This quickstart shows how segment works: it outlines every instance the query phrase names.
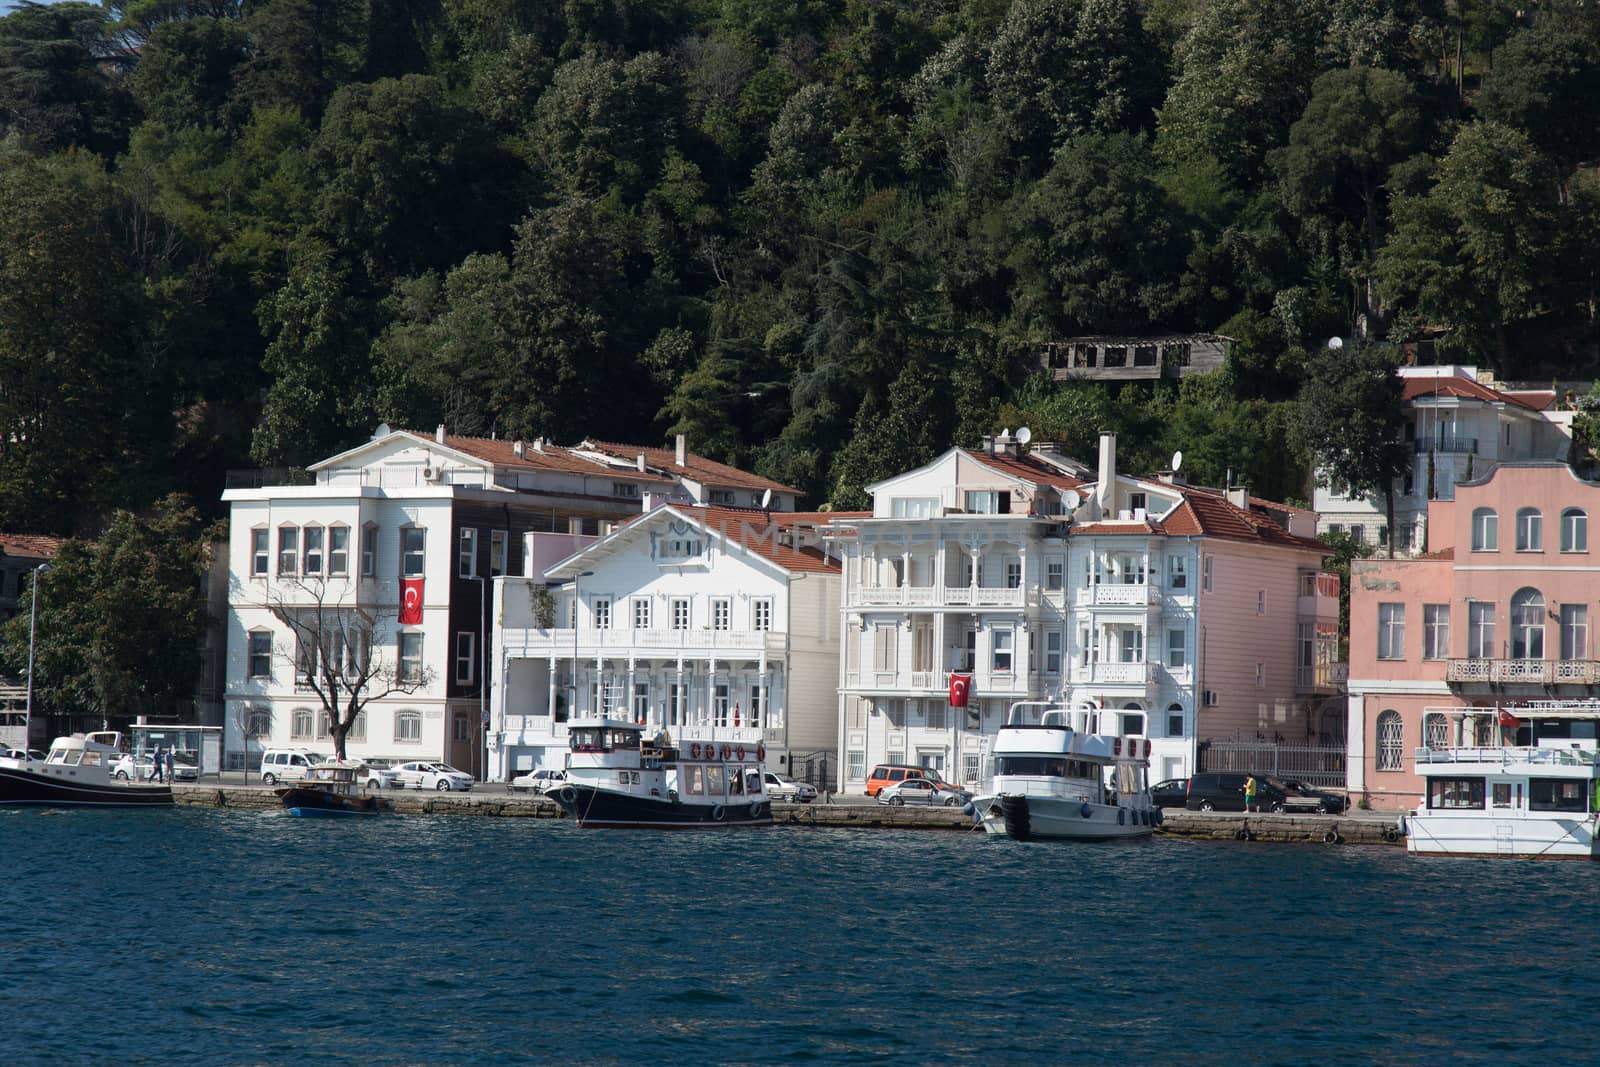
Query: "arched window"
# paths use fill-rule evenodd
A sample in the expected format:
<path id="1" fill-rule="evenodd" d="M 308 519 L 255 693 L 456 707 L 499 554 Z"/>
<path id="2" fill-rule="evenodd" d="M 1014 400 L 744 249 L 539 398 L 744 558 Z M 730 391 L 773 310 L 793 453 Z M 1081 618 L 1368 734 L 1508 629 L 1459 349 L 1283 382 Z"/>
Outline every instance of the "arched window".
<path id="1" fill-rule="evenodd" d="M 1579 508 L 1566 508 L 1561 515 L 1561 552 L 1587 552 L 1587 521 L 1586 512 Z"/>
<path id="2" fill-rule="evenodd" d="M 1542 551 L 1542 514 L 1537 508 L 1527 507 L 1519 510 L 1516 517 L 1516 551 Z"/>
<path id="3" fill-rule="evenodd" d="M 1511 658 L 1519 660 L 1534 660 L 1544 658 L 1544 601 L 1539 591 L 1532 588 L 1523 588 L 1513 595 L 1511 602 Z"/>
<path id="4" fill-rule="evenodd" d="M 1119 717 L 1119 733 L 1123 736 L 1144 736 L 1145 730 L 1145 719 L 1142 706 L 1137 702 L 1129 702 L 1124 705 Z"/>
<path id="5" fill-rule="evenodd" d="M 1174 702 L 1167 708 L 1167 737 L 1182 737 L 1185 733 L 1185 718 L 1182 704 Z"/>
<path id="6" fill-rule="evenodd" d="M 402 710 L 395 713 L 394 741 L 399 742 L 420 742 L 422 717 L 419 711 L 412 710 Z"/>
<path id="7" fill-rule="evenodd" d="M 1445 715 L 1437 712 L 1425 714 L 1424 723 L 1424 732 L 1425 744 L 1429 749 L 1438 750 L 1448 748 L 1448 723 Z"/>
<path id="8" fill-rule="evenodd" d="M 310 708 L 295 708 L 291 714 L 291 740 L 310 740 L 313 735 L 314 714 Z"/>
<path id="9" fill-rule="evenodd" d="M 1497 514 L 1492 508 L 1476 508 L 1472 514 L 1471 545 L 1473 551 L 1497 551 Z"/>
<path id="10" fill-rule="evenodd" d="M 1377 744 L 1376 769 L 1380 771 L 1396 771 L 1402 769 L 1403 746 L 1403 732 L 1402 719 L 1399 713 L 1393 710 L 1384 710 L 1377 718 Z"/>

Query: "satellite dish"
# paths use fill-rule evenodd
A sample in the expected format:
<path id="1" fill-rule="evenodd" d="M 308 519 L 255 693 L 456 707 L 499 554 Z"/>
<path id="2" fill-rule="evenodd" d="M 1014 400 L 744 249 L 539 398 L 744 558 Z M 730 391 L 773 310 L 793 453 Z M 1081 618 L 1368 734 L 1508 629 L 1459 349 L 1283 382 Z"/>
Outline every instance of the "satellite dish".
<path id="1" fill-rule="evenodd" d="M 772 491 L 770 487 L 763 491 L 760 505 L 763 510 L 767 510 L 770 506 L 772 495 Z"/>
<path id="2" fill-rule="evenodd" d="M 1018 429 L 1016 436 L 1016 440 L 1023 445 L 1027 445 L 1031 440 L 1032 435 L 1030 430 L 1026 425 Z"/>
<path id="3" fill-rule="evenodd" d="M 1173 473 L 1177 473 L 1181 468 L 1183 457 L 1182 450 L 1178 450 L 1173 453 L 1170 464 L 1170 468 Z"/>
<path id="4" fill-rule="evenodd" d="M 1327 347 L 1330 351 L 1338 351 L 1343 348 L 1344 343 L 1343 338 L 1336 336 L 1328 338 Z"/>
<path id="5" fill-rule="evenodd" d="M 1082 501 L 1079 493 L 1071 488 L 1061 488 L 1059 492 L 1063 510 L 1069 514 L 1076 510 Z"/>

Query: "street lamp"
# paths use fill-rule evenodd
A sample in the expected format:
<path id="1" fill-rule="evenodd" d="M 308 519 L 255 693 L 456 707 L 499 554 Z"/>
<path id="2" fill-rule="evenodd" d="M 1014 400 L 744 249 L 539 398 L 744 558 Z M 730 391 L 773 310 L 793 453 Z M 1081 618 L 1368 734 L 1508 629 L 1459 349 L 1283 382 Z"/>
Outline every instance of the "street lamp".
<path id="1" fill-rule="evenodd" d="M 569 720 L 577 718 L 577 677 L 579 657 L 578 625 L 580 600 L 579 591 L 579 581 L 584 577 L 593 576 L 594 571 L 584 571 L 573 575 L 573 597 L 572 620 L 574 652 L 572 666 L 571 699 L 569 710 Z"/>
<path id="2" fill-rule="evenodd" d="M 33 696 L 35 644 L 37 609 L 37 595 L 40 576 L 51 569 L 50 563 L 42 563 L 33 568 L 31 597 L 29 650 L 25 709 L 24 750 L 28 748 L 31 742 L 31 719 Z"/>

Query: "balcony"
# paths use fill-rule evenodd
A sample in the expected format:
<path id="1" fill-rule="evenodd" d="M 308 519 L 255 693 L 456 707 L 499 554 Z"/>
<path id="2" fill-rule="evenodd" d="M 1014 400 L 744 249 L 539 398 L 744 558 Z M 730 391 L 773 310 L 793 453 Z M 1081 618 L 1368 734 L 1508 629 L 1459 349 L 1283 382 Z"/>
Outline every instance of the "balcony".
<path id="1" fill-rule="evenodd" d="M 847 591 L 846 607 L 875 607 L 892 606 L 919 607 L 959 606 L 992 607 L 1023 607 L 1026 603 L 1025 591 L 1019 587 L 971 587 L 904 586 L 900 587 L 858 587 Z"/>
<path id="2" fill-rule="evenodd" d="M 1491 686 L 1505 684 L 1530 685 L 1569 685 L 1600 686 L 1600 661 L 1588 660 L 1498 659 L 1448 659 L 1446 666 L 1446 681 L 1451 684 Z"/>
<path id="3" fill-rule="evenodd" d="M 1148 584 L 1119 584 L 1103 583 L 1094 585 L 1092 601 L 1096 606 L 1131 606 L 1142 607 L 1160 603 L 1159 588 Z"/>
<path id="4" fill-rule="evenodd" d="M 1479 441 L 1475 438 L 1451 434 L 1432 438 L 1416 438 L 1413 443 L 1415 453 L 1420 455 L 1430 452 L 1453 454 L 1477 454 Z"/>
<path id="5" fill-rule="evenodd" d="M 1153 664 L 1146 662 L 1096 662 L 1083 667 L 1084 677 L 1074 680 L 1083 684 L 1114 685 L 1123 685 L 1145 687 L 1151 683 Z"/>
<path id="6" fill-rule="evenodd" d="M 1297 667 L 1296 684 L 1296 694 L 1317 695 L 1329 695 L 1340 692 L 1344 689 L 1348 681 L 1348 663 L 1332 662 L 1308 666 Z"/>
<path id="7" fill-rule="evenodd" d="M 1339 611 L 1340 583 L 1338 575 L 1324 572 L 1303 572 L 1300 576 L 1297 604 L 1297 617 L 1303 620 L 1313 620 L 1337 622 Z"/>
<path id="8" fill-rule="evenodd" d="M 782 655 L 786 647 L 786 634 L 773 631 L 682 629 L 540 629 L 506 629 L 503 636 L 505 650 L 512 655 L 560 658 L 570 658 L 575 651 L 580 658 L 607 654 L 672 655 L 685 651 L 741 656 L 758 657 L 763 651 L 769 655 Z"/>
<path id="9" fill-rule="evenodd" d="M 848 672 L 845 679 L 845 688 L 920 696 L 947 695 L 949 674 L 943 672 L 921 671 L 883 671 L 866 669 Z M 1030 672 L 984 671 L 962 671 L 972 676 L 972 697 L 1038 693 L 1044 683 L 1044 675 Z M 1054 686 L 1058 680 L 1053 680 L 1049 683 Z"/>

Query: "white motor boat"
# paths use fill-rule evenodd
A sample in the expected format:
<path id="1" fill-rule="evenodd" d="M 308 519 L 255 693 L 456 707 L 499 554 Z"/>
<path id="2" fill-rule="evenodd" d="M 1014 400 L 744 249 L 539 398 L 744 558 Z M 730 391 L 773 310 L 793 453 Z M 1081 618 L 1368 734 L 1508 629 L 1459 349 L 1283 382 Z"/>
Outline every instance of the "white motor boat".
<path id="1" fill-rule="evenodd" d="M 1100 711 L 1089 709 L 1071 710 L 1031 701 L 1013 704 L 995 740 L 993 790 L 973 799 L 974 816 L 989 835 L 1005 834 L 1017 840 L 1050 839 L 1090 841 L 1149 837 L 1163 817 L 1148 793 L 1149 740 L 1098 733 Z"/>
<path id="2" fill-rule="evenodd" d="M 171 806 L 175 801 L 169 784 L 132 784 L 113 778 L 112 763 L 123 754 L 122 738 L 116 731 L 57 737 L 45 761 L 0 758 L 0 806 L 35 806 L 58 807 L 97 806 Z"/>
<path id="3" fill-rule="evenodd" d="M 1422 805 L 1402 818 L 1409 853 L 1424 855 L 1600 859 L 1599 807 L 1600 803 L 1600 703 L 1551 701 L 1519 706 L 1426 709 L 1447 716 L 1446 743 L 1415 750 L 1415 766 L 1424 783 Z"/>

